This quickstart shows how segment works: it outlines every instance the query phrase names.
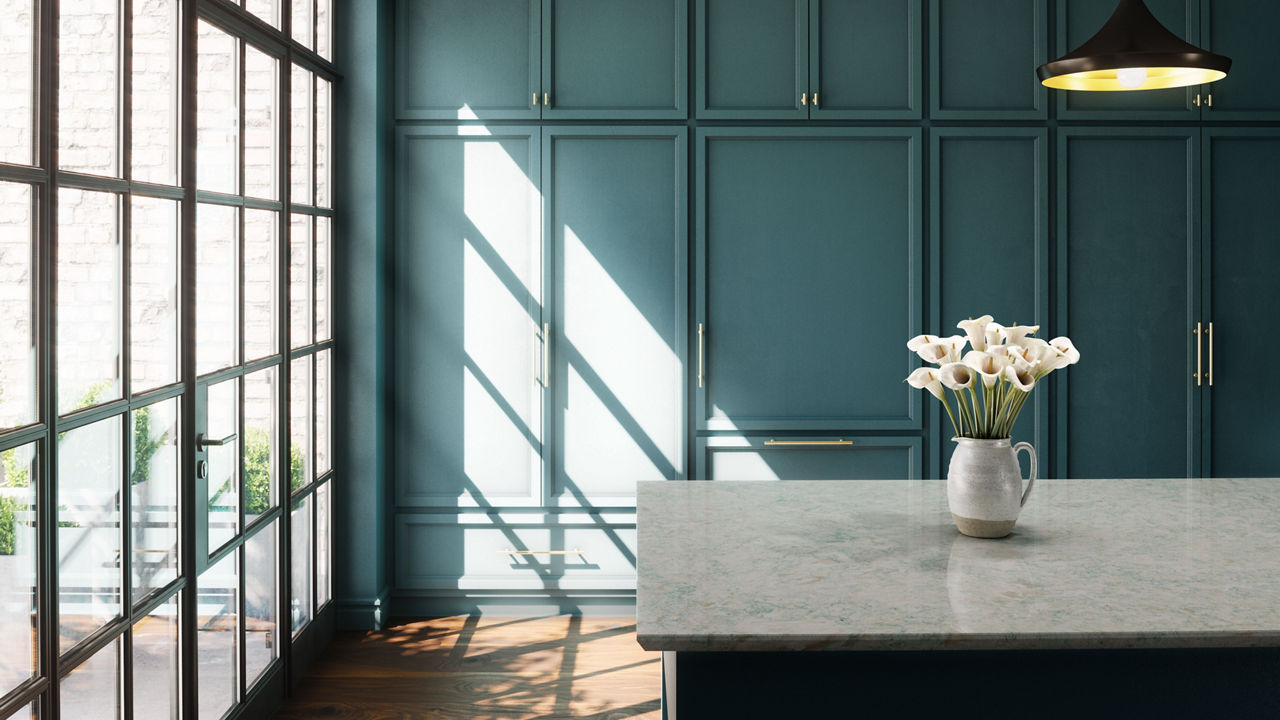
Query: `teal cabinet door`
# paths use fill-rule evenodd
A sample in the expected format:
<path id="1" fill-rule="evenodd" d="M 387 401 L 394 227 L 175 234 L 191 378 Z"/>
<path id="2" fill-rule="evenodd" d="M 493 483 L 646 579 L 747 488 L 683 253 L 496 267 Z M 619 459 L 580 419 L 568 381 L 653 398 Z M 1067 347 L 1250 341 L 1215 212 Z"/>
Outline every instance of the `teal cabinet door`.
<path id="1" fill-rule="evenodd" d="M 697 117 L 704 119 L 802 119 L 808 117 L 808 0 L 698 0 L 696 24 L 696 79 Z M 802 92 L 806 98 L 806 104 L 801 103 Z"/>
<path id="2" fill-rule="evenodd" d="M 934 321 L 928 332 L 941 335 L 964 334 L 955 325 L 962 320 L 989 314 L 1004 324 L 1041 325 L 1037 336 L 1047 340 L 1057 336 L 1048 313 L 1048 201 L 1047 130 L 1034 128 L 936 128 L 931 136 L 931 205 L 930 236 Z M 1016 424 L 1013 440 L 1032 442 L 1039 454 L 1041 468 L 1049 468 L 1048 387 L 1038 388 Z M 944 478 L 954 446 L 952 424 L 932 397 L 925 398 L 935 432 L 940 465 L 930 475 Z"/>
<path id="3" fill-rule="evenodd" d="M 1047 0 L 930 0 L 931 117 L 938 119 L 985 120 L 1002 119 L 1035 120 L 1047 118 L 1047 90 L 1035 76 L 1035 68 L 1048 61 Z"/>
<path id="4" fill-rule="evenodd" d="M 675 119 L 686 117 L 687 0 L 543 0 L 542 87 L 549 102 L 542 111 L 545 119 L 579 118 L 610 119 L 644 118 Z"/>
<path id="5" fill-rule="evenodd" d="M 921 0 L 809 0 L 809 105 L 811 118 L 916 119 L 921 118 Z"/>
<path id="6" fill-rule="evenodd" d="M 1200 86 L 1132 92 L 1090 92 L 1054 91 L 1058 116 L 1063 119 L 1136 120 L 1195 120 L 1200 118 L 1200 106 L 1195 103 L 1196 96 L 1204 92 Z M 1116 8 L 1116 0 L 1058 0 L 1057 45 L 1053 57 L 1059 57 L 1076 48 L 1100 29 Z M 1200 43 L 1199 23 L 1200 17 L 1199 0 L 1144 0 L 1153 15 L 1168 29 L 1192 44 Z"/>
<path id="7" fill-rule="evenodd" d="M 533 95 L 540 92 L 540 0 L 397 0 L 395 108 L 400 119 L 537 119 L 540 112 Z"/>
<path id="8" fill-rule="evenodd" d="M 1280 64 L 1280 44 L 1276 40 L 1276 30 L 1280 25 L 1280 3 L 1243 0 L 1205 0 L 1202 9 L 1202 34 L 1207 48 L 1232 58 L 1232 68 L 1225 79 L 1205 87 L 1207 104 L 1202 106 L 1202 117 L 1208 121 L 1233 120 L 1280 120 L 1280 85 L 1275 80 L 1274 71 Z"/>
<path id="9" fill-rule="evenodd" d="M 495 127 L 488 135 L 461 135 L 458 126 L 399 128 L 396 139 L 393 329 L 393 393 L 392 414 L 395 498 L 397 505 L 444 507 L 531 506 L 542 504 L 543 401 L 535 361 L 541 350 L 537 335 L 542 322 L 538 129 L 527 127 Z"/>
<path id="10" fill-rule="evenodd" d="M 557 505 L 634 506 L 636 481 L 683 479 L 686 405 L 684 398 L 687 276 L 686 143 L 684 128 L 559 128 L 547 129 L 544 139 L 545 187 L 549 205 L 546 230 L 551 246 L 549 287 L 553 287 L 550 355 L 551 421 L 553 444 L 550 502 Z"/>
<path id="11" fill-rule="evenodd" d="M 1198 129 L 1150 128 L 1130 129 L 1060 129 L 1058 163 L 1059 331 L 1068 333 L 1082 353 L 1081 362 L 1058 374 L 1059 476 L 1076 478 L 1147 477 L 1187 477 L 1199 474 L 1199 395 L 1194 378 L 1195 337 L 1192 333 L 1200 313 Z"/>
<path id="12" fill-rule="evenodd" d="M 918 437 L 804 437 L 731 436 L 698 438 L 699 478 L 720 481 L 822 480 L 876 480 L 917 479 L 921 476 L 922 439 Z"/>
<path id="13" fill-rule="evenodd" d="M 1277 229 L 1280 225 L 1280 179 L 1274 169 L 1280 166 L 1280 133 L 1274 129 L 1210 129 L 1205 131 L 1206 241 L 1209 246 L 1210 268 L 1205 318 L 1213 323 L 1211 336 L 1204 337 L 1204 385 L 1211 452 L 1206 473 L 1214 477 L 1280 477 L 1280 387 L 1270 373 L 1271 358 L 1280 357 L 1280 338 L 1273 329 L 1280 302 L 1280 284 L 1277 273 L 1280 257 Z"/>
<path id="14" fill-rule="evenodd" d="M 699 430 L 795 429 L 802 430 L 921 429 L 920 396 L 902 381 L 913 367 L 902 345 L 921 328 L 921 166 L 919 129 L 847 129 L 730 128 L 699 131 L 698 184 L 697 321 L 704 331 L 698 335 Z"/>

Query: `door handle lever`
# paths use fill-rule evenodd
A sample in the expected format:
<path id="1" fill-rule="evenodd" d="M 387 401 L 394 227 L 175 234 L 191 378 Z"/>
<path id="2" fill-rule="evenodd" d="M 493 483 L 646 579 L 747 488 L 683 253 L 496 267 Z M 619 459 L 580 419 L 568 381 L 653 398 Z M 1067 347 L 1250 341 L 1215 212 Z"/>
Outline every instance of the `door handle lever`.
<path id="1" fill-rule="evenodd" d="M 204 434 L 200 434 L 197 439 L 197 446 L 202 448 L 213 446 L 224 446 L 236 441 L 239 437 L 235 432 L 220 439 L 207 438 Z"/>

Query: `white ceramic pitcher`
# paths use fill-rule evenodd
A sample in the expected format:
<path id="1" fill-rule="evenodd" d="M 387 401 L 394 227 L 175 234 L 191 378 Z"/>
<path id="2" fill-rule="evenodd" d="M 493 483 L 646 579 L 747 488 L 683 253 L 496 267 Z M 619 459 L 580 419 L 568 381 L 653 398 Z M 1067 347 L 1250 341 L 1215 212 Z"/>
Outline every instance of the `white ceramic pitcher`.
<path id="1" fill-rule="evenodd" d="M 1037 471 L 1037 457 L 1032 444 L 1021 442 L 1011 447 L 1009 439 L 979 439 L 959 437 L 953 439 L 958 445 L 949 463 L 947 482 L 948 501 L 953 520 L 962 534 L 982 538 L 1001 538 L 1011 532 L 1035 482 Z M 1025 450 L 1030 458 L 1030 477 L 1024 492 L 1016 453 Z"/>

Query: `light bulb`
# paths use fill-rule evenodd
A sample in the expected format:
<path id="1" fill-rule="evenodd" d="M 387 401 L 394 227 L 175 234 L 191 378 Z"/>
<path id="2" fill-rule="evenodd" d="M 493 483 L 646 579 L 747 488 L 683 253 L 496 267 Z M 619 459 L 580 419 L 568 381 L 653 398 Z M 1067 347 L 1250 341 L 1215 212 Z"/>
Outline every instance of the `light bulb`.
<path id="1" fill-rule="evenodd" d="M 1133 89 L 1141 87 L 1146 81 L 1148 77 L 1148 73 L 1146 67 L 1129 67 L 1118 69 L 1116 73 L 1117 80 L 1120 85 L 1126 88 Z"/>

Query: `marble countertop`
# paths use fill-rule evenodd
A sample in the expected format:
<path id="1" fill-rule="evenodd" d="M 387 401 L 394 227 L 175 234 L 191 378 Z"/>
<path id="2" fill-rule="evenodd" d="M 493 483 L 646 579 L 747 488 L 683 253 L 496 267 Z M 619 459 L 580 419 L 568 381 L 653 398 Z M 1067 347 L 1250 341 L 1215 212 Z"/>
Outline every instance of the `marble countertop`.
<path id="1" fill-rule="evenodd" d="M 1280 646 L 1280 479 L 1039 480 L 1010 537 L 988 541 L 959 535 L 949 516 L 944 481 L 647 482 L 639 484 L 637 641 L 648 650 L 820 650 L 1057 649 Z"/>

